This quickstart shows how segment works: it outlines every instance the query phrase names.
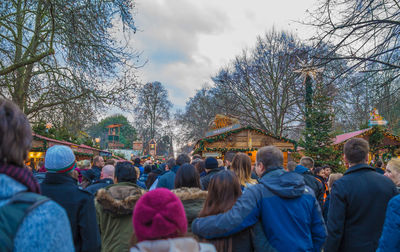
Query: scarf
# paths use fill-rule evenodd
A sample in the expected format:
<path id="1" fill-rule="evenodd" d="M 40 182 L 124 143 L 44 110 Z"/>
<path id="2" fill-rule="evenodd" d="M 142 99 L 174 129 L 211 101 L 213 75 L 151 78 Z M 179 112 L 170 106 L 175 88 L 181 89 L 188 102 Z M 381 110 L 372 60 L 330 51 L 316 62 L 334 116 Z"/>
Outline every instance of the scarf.
<path id="1" fill-rule="evenodd" d="M 8 176 L 12 178 L 18 182 L 24 185 L 28 188 L 28 191 L 40 194 L 40 187 L 36 180 L 31 171 L 30 172 L 27 168 L 23 168 L 10 164 L 0 164 L 0 173 Z"/>

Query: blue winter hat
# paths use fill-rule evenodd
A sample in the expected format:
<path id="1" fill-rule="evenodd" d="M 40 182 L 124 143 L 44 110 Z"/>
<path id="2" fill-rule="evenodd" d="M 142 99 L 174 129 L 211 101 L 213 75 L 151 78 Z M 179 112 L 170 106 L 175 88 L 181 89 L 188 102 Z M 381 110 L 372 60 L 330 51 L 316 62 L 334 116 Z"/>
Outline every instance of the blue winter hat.
<path id="1" fill-rule="evenodd" d="M 51 147 L 47 150 L 45 157 L 45 167 L 49 173 L 66 173 L 71 171 L 75 169 L 76 168 L 76 164 L 75 157 L 70 147 L 60 145 L 56 145 Z"/>
<path id="2" fill-rule="evenodd" d="M 217 169 L 218 167 L 218 162 L 216 158 L 212 157 L 207 157 L 205 160 L 205 168 L 208 169 Z"/>

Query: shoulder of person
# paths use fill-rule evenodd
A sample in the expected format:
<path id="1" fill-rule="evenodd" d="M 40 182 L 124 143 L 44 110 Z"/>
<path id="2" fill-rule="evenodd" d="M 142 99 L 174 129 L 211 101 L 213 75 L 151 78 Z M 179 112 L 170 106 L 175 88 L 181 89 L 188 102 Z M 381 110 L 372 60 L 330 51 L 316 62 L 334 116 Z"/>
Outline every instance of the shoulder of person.
<path id="1" fill-rule="evenodd" d="M 78 187 L 78 190 L 79 192 L 83 197 L 92 199 L 94 198 L 93 194 L 85 189 L 84 189 L 80 187 Z"/>

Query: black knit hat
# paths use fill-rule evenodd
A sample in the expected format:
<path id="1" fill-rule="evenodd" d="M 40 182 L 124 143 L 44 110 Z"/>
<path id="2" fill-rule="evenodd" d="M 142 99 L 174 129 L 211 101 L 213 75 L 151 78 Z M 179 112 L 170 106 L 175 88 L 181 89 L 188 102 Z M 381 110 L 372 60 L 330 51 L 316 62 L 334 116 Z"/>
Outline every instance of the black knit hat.
<path id="1" fill-rule="evenodd" d="M 213 157 L 207 157 L 205 160 L 205 169 L 217 169 L 218 167 L 218 163 L 217 159 L 216 159 Z"/>

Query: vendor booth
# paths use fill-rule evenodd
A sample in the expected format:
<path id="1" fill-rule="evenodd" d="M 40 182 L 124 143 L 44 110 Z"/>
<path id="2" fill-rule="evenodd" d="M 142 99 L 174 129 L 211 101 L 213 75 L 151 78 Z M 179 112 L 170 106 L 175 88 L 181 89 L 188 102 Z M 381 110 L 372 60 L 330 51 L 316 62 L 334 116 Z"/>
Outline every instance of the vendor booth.
<path id="1" fill-rule="evenodd" d="M 247 153 L 250 157 L 253 164 L 255 163 L 256 155 L 258 149 L 265 146 L 272 145 L 281 149 L 284 154 L 284 165 L 286 166 L 288 160 L 291 160 L 290 154 L 296 151 L 297 144 L 295 141 L 282 137 L 275 136 L 263 130 L 248 126 L 241 127 L 238 123 L 227 125 L 231 123 L 221 123 L 218 121 L 222 116 L 218 115 L 220 118 L 216 117 L 213 130 L 206 133 L 206 137 L 198 140 L 195 145 L 193 154 L 199 154 L 203 157 L 208 157 L 210 156 L 218 158 L 223 158 L 226 152 L 240 152 Z M 224 117 L 223 120 L 228 121 Z"/>

